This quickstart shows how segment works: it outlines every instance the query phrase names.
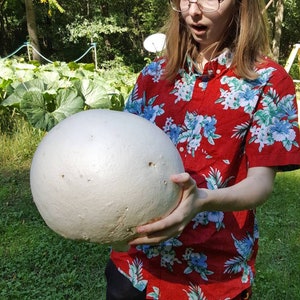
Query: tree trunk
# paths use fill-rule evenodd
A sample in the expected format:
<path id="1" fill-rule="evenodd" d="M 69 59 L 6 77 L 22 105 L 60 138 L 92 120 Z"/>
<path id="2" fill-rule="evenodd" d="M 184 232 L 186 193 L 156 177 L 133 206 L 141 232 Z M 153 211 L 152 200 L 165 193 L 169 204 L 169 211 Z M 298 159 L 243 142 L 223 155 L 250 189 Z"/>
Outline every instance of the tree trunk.
<path id="1" fill-rule="evenodd" d="M 33 2 L 32 0 L 25 0 L 26 16 L 27 24 L 27 28 L 31 45 L 39 52 L 40 52 L 40 47 L 38 38 L 36 22 L 35 13 Z M 41 59 L 40 55 L 35 52 L 37 51 L 33 51 L 33 59 L 39 61 L 41 61 Z"/>
<path id="2" fill-rule="evenodd" d="M 272 50 L 274 58 L 274 59 L 278 61 L 280 52 L 280 43 L 282 31 L 282 27 L 284 12 L 284 0 L 277 0 L 276 3 L 276 11 L 274 25 L 274 34 L 272 44 Z"/>

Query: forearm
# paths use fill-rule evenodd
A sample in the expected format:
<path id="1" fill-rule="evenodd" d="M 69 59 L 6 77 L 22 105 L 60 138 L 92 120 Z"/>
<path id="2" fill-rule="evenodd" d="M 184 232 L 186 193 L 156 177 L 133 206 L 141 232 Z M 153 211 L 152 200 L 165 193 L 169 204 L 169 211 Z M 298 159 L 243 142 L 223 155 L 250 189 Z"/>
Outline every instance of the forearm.
<path id="1" fill-rule="evenodd" d="M 198 202 L 200 211 L 237 211 L 255 208 L 265 202 L 272 191 L 275 176 L 275 172 L 272 168 L 260 167 L 249 169 L 247 177 L 240 182 L 232 186 L 215 190 L 199 190 L 199 197 Z"/>

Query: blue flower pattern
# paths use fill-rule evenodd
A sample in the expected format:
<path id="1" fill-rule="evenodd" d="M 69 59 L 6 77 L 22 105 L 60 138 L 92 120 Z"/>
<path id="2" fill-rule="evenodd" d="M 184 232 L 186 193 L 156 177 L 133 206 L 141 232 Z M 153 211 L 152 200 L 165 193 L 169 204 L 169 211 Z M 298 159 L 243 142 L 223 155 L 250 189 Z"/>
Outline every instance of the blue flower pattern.
<path id="1" fill-rule="evenodd" d="M 176 262 L 177 263 L 181 264 L 182 263 L 176 256 L 176 254 L 175 247 L 179 247 L 183 245 L 182 244 L 178 239 L 174 238 L 172 238 L 162 243 L 157 246 L 149 246 L 147 245 L 137 246 L 137 249 L 141 251 L 146 254 L 147 258 L 151 259 L 152 258 L 159 256 L 161 256 L 161 266 L 168 269 L 169 271 L 173 271 L 173 266 Z"/>
<path id="2" fill-rule="evenodd" d="M 263 107 L 255 113 L 254 118 L 257 124 L 251 128 L 252 138 L 250 141 L 259 144 L 259 152 L 266 146 L 272 145 L 277 142 L 281 143 L 287 151 L 291 150 L 292 146 L 299 147 L 299 144 L 295 140 L 296 133 L 295 129 L 299 124 L 295 121 L 297 117 L 296 112 L 296 108 L 293 103 L 294 95 L 287 95 L 280 99 L 275 90 L 271 89 L 264 97 L 264 100 L 262 101 Z"/>
<path id="3" fill-rule="evenodd" d="M 219 231 L 220 229 L 225 228 L 225 226 L 223 222 L 224 218 L 224 213 L 222 212 L 200 212 L 202 213 L 198 213 L 192 220 L 193 224 L 193 229 L 195 229 L 200 225 L 205 226 L 209 224 L 210 223 L 214 223 L 215 225 L 216 230 Z"/>
<path id="4" fill-rule="evenodd" d="M 263 108 L 254 113 L 254 120 L 257 124 L 250 128 L 252 136 L 250 143 L 254 142 L 258 144 L 260 153 L 265 146 L 273 145 L 276 142 L 281 142 L 287 151 L 291 150 L 292 146 L 300 147 L 295 140 L 296 133 L 294 128 L 299 124 L 295 121 L 297 117 L 296 112 L 296 108 L 294 105 L 294 99 L 295 95 L 290 94 L 280 98 L 275 89 L 271 88 L 266 93 L 262 95 L 262 102 Z M 215 102 L 222 104 L 225 110 L 231 109 L 236 110 L 243 106 L 245 113 L 252 114 L 257 103 L 258 97 L 260 97 L 261 89 L 268 84 L 269 79 L 275 70 L 274 68 L 258 69 L 259 79 L 253 81 L 245 80 L 240 80 L 235 77 L 230 77 L 224 76 L 221 81 L 227 88 L 221 89 L 221 97 Z M 240 129 L 243 129 L 245 124 L 241 124 L 236 127 L 237 135 L 242 136 Z"/>
<path id="5" fill-rule="evenodd" d="M 213 272 L 209 270 L 208 271 L 207 258 L 206 254 L 193 252 L 193 248 L 187 248 L 185 253 L 183 256 L 184 260 L 186 261 L 188 266 L 187 267 L 183 273 L 188 274 L 192 272 L 198 272 L 202 279 L 206 281 L 208 280 L 208 276 L 213 274 Z"/>
<path id="6" fill-rule="evenodd" d="M 163 74 L 163 70 L 162 66 L 165 61 L 166 60 L 162 59 L 161 60 L 153 62 L 152 62 L 142 70 L 142 74 L 145 76 L 149 75 L 150 76 L 152 77 L 153 82 L 159 82 L 160 79 Z"/>
<path id="7" fill-rule="evenodd" d="M 216 133 L 216 125 L 217 121 L 214 116 L 206 116 L 198 115 L 194 113 L 187 112 L 186 115 L 183 126 L 174 124 L 172 119 L 168 118 L 165 125 L 163 129 L 173 142 L 176 146 L 180 143 L 187 143 L 187 152 L 193 156 L 195 155 L 195 153 L 200 145 L 203 137 L 207 139 L 210 144 L 214 145 L 214 140 L 221 137 Z"/>

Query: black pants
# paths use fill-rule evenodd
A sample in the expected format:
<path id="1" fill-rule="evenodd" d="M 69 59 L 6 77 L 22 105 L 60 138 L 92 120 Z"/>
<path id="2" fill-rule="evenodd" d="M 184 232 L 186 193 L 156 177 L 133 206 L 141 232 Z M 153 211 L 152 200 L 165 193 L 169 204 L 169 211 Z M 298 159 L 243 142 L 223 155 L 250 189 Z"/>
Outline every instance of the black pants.
<path id="1" fill-rule="evenodd" d="M 146 289 L 142 292 L 133 287 L 131 282 L 123 275 L 119 272 L 113 262 L 110 259 L 106 265 L 105 274 L 107 282 L 106 293 L 106 300 L 146 300 Z"/>

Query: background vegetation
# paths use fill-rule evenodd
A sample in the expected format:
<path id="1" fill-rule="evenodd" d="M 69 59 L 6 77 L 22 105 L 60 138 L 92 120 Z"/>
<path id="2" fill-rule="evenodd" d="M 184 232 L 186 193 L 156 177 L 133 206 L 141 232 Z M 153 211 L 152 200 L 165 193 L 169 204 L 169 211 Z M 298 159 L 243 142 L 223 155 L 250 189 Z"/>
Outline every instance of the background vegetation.
<path id="1" fill-rule="evenodd" d="M 100 65 L 115 60 L 120 60 L 134 68 L 137 72 L 143 64 L 143 57 L 148 54 L 144 52 L 142 44 L 145 37 L 152 33 L 159 31 L 162 26 L 168 10 L 168 0 L 117 0 L 113 1 L 107 0 L 75 0 L 71 1 L 63 0 L 0 0 L 0 56 L 3 57 L 11 53 L 26 41 L 33 43 L 44 55 L 52 60 L 71 61 L 79 57 L 92 41 L 98 44 L 98 58 Z M 281 61 L 286 61 L 293 45 L 300 42 L 300 29 L 299 25 L 300 17 L 300 0 L 265 0 L 268 10 L 273 52 L 274 56 Z M 91 62 L 91 55 L 83 62 Z"/>
<path id="2" fill-rule="evenodd" d="M 62 0 L 58 1 L 63 9 L 59 11 L 55 5 L 57 1 L 35 0 L 0 0 L 0 57 L 11 53 L 25 42 L 30 40 L 49 59 L 69 62 L 78 58 L 89 46 L 91 42 L 97 43 L 99 64 L 103 65 L 118 60 L 139 70 L 144 63 L 145 54 L 142 43 L 146 36 L 159 30 L 162 25 L 168 6 L 168 0 L 134 0 L 130 1 L 124 0 L 109 1 L 105 0 L 78 0 L 70 1 Z M 37 40 L 33 40 L 31 33 L 35 23 Z M 92 62 L 92 57 L 88 56 L 84 62 Z M 30 14 L 25 15 L 30 9 L 33 4 L 33 9 Z"/>
<path id="3" fill-rule="evenodd" d="M 92 108 L 104 109 L 123 110 L 125 101 L 133 87 L 133 85 L 136 79 L 136 75 L 123 65 L 108 69 L 94 69 L 94 65 L 90 64 L 62 63 L 57 62 L 52 64 L 40 65 L 37 62 L 27 63 L 16 60 L 5 59 L 0 61 L 0 114 L 2 117 L 0 121 L 0 131 L 11 133 L 15 115 L 24 116 L 29 122 L 34 127 L 48 132 L 55 125 L 65 118 L 80 111 Z"/>

